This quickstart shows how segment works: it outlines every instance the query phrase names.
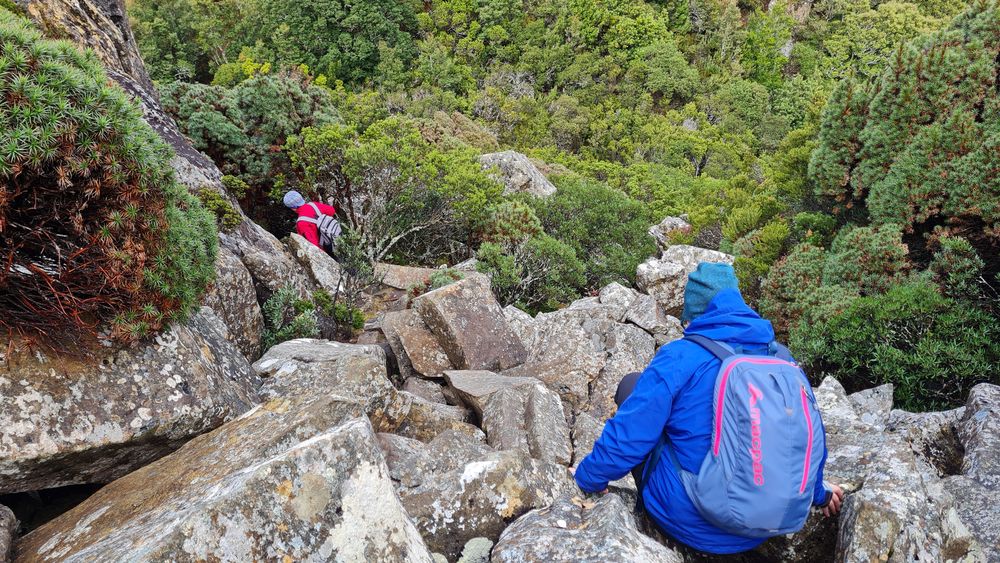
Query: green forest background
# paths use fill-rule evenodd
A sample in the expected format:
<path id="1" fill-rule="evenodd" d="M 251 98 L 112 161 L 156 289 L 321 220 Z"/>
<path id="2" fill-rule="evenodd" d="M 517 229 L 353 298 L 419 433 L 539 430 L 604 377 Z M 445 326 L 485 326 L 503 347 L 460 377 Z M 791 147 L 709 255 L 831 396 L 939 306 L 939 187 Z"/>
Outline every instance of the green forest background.
<path id="1" fill-rule="evenodd" d="M 1000 12 L 995 1 L 931 0 L 900 1 L 618 0 L 130 0 L 129 14 L 143 56 L 165 106 L 197 147 L 215 160 L 247 214 L 282 237 L 292 225 L 279 199 L 288 188 L 334 200 L 355 243 L 369 259 L 434 266 L 477 257 L 481 269 L 492 273 L 498 298 L 532 311 L 556 309 L 613 281 L 633 284 L 636 266 L 657 250 L 645 230 L 667 216 L 685 214 L 695 230 L 676 240 L 733 253 L 745 296 L 767 316 L 816 378 L 835 373 L 850 390 L 892 381 L 899 405 L 919 409 L 956 405 L 977 381 L 1000 381 L 1000 124 L 998 91 Z M 477 155 L 510 148 L 536 159 L 559 191 L 549 199 L 510 196 L 477 164 Z"/>

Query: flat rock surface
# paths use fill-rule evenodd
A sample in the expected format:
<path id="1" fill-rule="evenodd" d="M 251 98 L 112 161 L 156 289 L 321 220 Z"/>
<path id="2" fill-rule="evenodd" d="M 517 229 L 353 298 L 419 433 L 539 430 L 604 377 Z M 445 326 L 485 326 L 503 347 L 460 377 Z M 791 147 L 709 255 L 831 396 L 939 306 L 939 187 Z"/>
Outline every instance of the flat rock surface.
<path id="1" fill-rule="evenodd" d="M 406 405 L 388 378 L 384 351 L 377 345 L 359 345 L 312 339 L 296 339 L 276 345 L 252 366 L 263 381 L 259 395 L 265 399 L 332 393 L 353 397 L 362 403 L 374 426 L 380 431 L 395 428 L 406 412 Z"/>
<path id="2" fill-rule="evenodd" d="M 501 389 L 536 384 L 537 380 L 526 377 L 512 377 L 500 375 L 492 372 L 479 370 L 456 370 L 444 372 L 444 376 L 450 388 L 454 390 L 461 400 L 481 417 L 490 396 Z"/>
<path id="3" fill-rule="evenodd" d="M 397 499 L 373 431 L 359 404 L 329 393 L 308 398 L 274 399 L 211 433 L 196 438 L 180 450 L 105 487 L 77 507 L 24 537 L 16 547 L 20 561 L 118 560 L 126 553 L 130 561 L 202 560 L 227 561 L 271 560 L 431 561 L 431 556 Z"/>
<path id="4" fill-rule="evenodd" d="M 550 506 L 529 512 L 505 530 L 493 551 L 491 561 L 495 563 L 519 563 L 529 561 L 545 562 L 568 561 L 587 563 L 603 563 L 612 561 L 662 563 L 682 563 L 684 559 L 681 554 L 655 541 L 638 530 L 630 509 L 618 495 L 609 494 L 595 500 L 569 496 L 563 496 Z"/>

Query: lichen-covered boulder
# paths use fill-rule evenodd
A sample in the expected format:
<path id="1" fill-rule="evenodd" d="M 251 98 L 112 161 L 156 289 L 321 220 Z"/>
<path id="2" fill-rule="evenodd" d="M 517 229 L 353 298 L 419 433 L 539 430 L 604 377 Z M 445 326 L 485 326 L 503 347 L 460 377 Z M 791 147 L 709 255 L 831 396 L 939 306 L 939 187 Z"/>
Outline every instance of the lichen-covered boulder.
<path id="1" fill-rule="evenodd" d="M 681 323 L 676 317 L 668 315 L 659 304 L 654 297 L 644 294 L 639 294 L 626 313 L 625 320 L 641 328 L 654 337 L 655 343 L 658 347 L 683 337 L 683 328 Z"/>
<path id="2" fill-rule="evenodd" d="M 414 300 L 414 307 L 431 330 L 455 367 L 464 370 L 502 370 L 516 366 L 524 362 L 526 354 L 523 344 L 508 323 L 490 288 L 489 282 L 480 277 L 471 277 L 427 293 Z"/>
<path id="3" fill-rule="evenodd" d="M 399 421 L 394 432 L 399 435 L 425 442 L 429 442 L 442 433 L 450 431 L 461 433 L 478 440 L 482 440 L 484 432 L 472 424 L 472 414 L 470 410 L 463 407 L 447 405 L 428 401 L 404 391 L 398 394 L 405 404 L 405 413 Z"/>
<path id="4" fill-rule="evenodd" d="M 874 427 L 881 431 L 888 423 L 892 409 L 894 388 L 891 383 L 864 390 L 850 395 L 849 399 L 861 421 Z"/>
<path id="5" fill-rule="evenodd" d="M 700 262 L 711 262 L 733 264 L 734 256 L 719 252 L 686 245 L 676 245 L 668 247 L 659 259 L 651 259 L 639 265 L 636 274 L 637 286 L 644 292 L 654 297 L 668 315 L 679 316 L 683 308 L 684 291 L 688 275 L 696 270 Z"/>
<path id="6" fill-rule="evenodd" d="M 500 375 L 492 372 L 479 370 L 456 370 L 444 372 L 445 379 L 449 386 L 463 403 L 476 412 L 477 416 L 482 417 L 488 400 L 492 394 L 502 389 L 536 384 L 537 380 L 527 377 L 512 377 Z"/>
<path id="7" fill-rule="evenodd" d="M 692 226 L 688 222 L 686 216 L 679 217 L 669 216 L 662 220 L 659 224 L 651 226 L 648 231 L 649 235 L 655 240 L 660 251 L 663 252 L 671 246 L 673 237 L 680 235 L 692 233 Z"/>
<path id="8" fill-rule="evenodd" d="M 13 543 L 17 533 L 19 525 L 18 521 L 14 514 L 8 507 L 0 505 L 0 563 L 7 563 L 10 559 L 12 553 Z"/>
<path id="9" fill-rule="evenodd" d="M 269 350 L 253 366 L 253 370 L 264 380 L 259 393 L 262 399 L 334 393 L 357 398 L 364 406 L 376 429 L 386 431 L 394 429 L 406 413 L 407 405 L 399 396 L 387 375 L 384 351 L 376 345 L 356 345 L 313 339 L 298 339 L 280 343 Z"/>
<path id="10" fill-rule="evenodd" d="M 448 355 L 420 316 L 413 310 L 385 313 L 380 326 L 399 362 L 401 376 L 405 378 L 417 374 L 427 377 L 441 377 L 444 371 L 454 369 Z"/>
<path id="11" fill-rule="evenodd" d="M 179 451 L 108 485 L 72 510 L 24 537 L 16 546 L 18 557 L 25 561 L 120 560 L 125 553 L 130 561 L 251 561 L 256 560 L 431 561 L 431 555 L 398 501 L 372 428 L 358 403 L 329 393 L 307 398 L 275 399 L 208 434 L 193 439 Z"/>
<path id="12" fill-rule="evenodd" d="M 624 376 L 630 373 L 643 371 L 651 361 L 656 349 L 654 338 L 637 326 L 629 324 L 617 324 L 609 331 L 606 341 L 608 357 L 603 368 L 598 376 L 590 385 L 590 397 L 587 411 L 599 420 L 610 419 L 618 409 L 614 399 L 619 384 Z"/>
<path id="13" fill-rule="evenodd" d="M 572 450 L 569 428 L 559 395 L 539 383 L 501 389 L 489 396 L 482 414 L 482 427 L 486 434 L 489 445 L 498 450 L 520 450 L 528 453 L 534 458 L 567 465 L 571 462 Z"/>
<path id="14" fill-rule="evenodd" d="M 618 495 L 610 494 L 595 500 L 564 496 L 548 507 L 534 510 L 521 517 L 504 531 L 492 553 L 491 563 L 510 563 L 570 561 L 584 563 L 603 563 L 613 561 L 655 563 L 682 563 L 684 559 L 681 554 L 655 541 L 639 531 L 630 510 Z"/>
<path id="15" fill-rule="evenodd" d="M 290 288 L 303 298 L 309 296 L 317 287 L 315 282 L 290 253 L 287 247 L 271 234 L 252 221 L 246 220 L 234 232 L 219 234 L 223 245 L 239 257 L 253 278 L 259 302 L 263 303 L 272 294 L 283 288 Z"/>
<path id="16" fill-rule="evenodd" d="M 504 185 L 504 194 L 526 193 L 536 197 L 547 197 L 556 193 L 556 188 L 532 162 L 528 157 L 520 153 L 509 151 L 485 154 L 479 157 L 480 162 L 486 170 L 496 168 L 499 174 L 499 179 Z"/>
<path id="17" fill-rule="evenodd" d="M 378 434 L 378 441 L 390 470 L 390 476 L 399 487 L 406 489 L 416 488 L 427 482 L 435 481 L 440 475 L 462 468 L 467 464 L 482 458 L 494 451 L 482 441 L 461 433 L 448 431 L 439 435 L 427 443 L 393 434 Z"/>
<path id="18" fill-rule="evenodd" d="M 109 482 L 178 448 L 186 441 L 244 413 L 257 402 L 257 380 L 243 354 L 227 338 L 226 325 L 209 309 L 204 307 L 183 325 L 175 324 L 148 343 L 94 358 L 49 357 L 16 348 L 0 370 L 0 494 L 80 484 Z"/>
<path id="19" fill-rule="evenodd" d="M 965 452 L 961 473 L 978 481 L 985 486 L 1000 489 L 1000 385 L 980 384 L 973 388 L 966 403 L 964 416 L 959 425 L 959 436 L 964 446 Z"/>
<path id="20" fill-rule="evenodd" d="M 837 561 L 918 561 L 979 560 L 980 548 L 971 533 L 958 516 L 953 498 L 934 475 L 898 436 L 888 435 L 873 456 L 873 470 L 868 471 L 861 488 L 847 496 L 842 510 L 837 545 Z"/>
<path id="21" fill-rule="evenodd" d="M 967 401 L 962 418 L 957 424 L 957 434 L 965 452 L 961 466 L 962 474 L 945 479 L 945 487 L 954 496 L 957 513 L 969 528 L 989 561 L 1000 561 L 1000 520 L 996 516 L 996 508 L 1000 503 L 1000 385 L 980 384 L 973 388 Z"/>
<path id="22" fill-rule="evenodd" d="M 412 488 L 401 487 L 397 490 L 404 507 L 417 526 L 430 549 L 444 555 L 450 560 L 457 559 L 466 543 L 474 537 L 484 537 L 495 541 L 509 523 L 531 509 L 546 506 L 559 496 L 577 490 L 569 471 L 564 466 L 531 458 L 522 451 L 503 451 L 489 454 L 446 473 L 439 473 Z"/>
<path id="23" fill-rule="evenodd" d="M 258 302 L 253 280 L 249 272 L 237 256 L 224 247 L 220 247 L 216 265 L 217 276 L 214 283 L 205 297 L 204 305 L 210 307 L 222 320 L 227 325 L 229 338 L 242 352 L 249 361 L 255 361 L 260 355 L 264 326 L 264 320 Z"/>
<path id="24" fill-rule="evenodd" d="M 565 309 L 551 313 L 539 314 L 535 319 L 536 334 L 525 364 L 502 373 L 507 376 L 536 378 L 558 393 L 573 412 L 578 412 L 585 407 L 589 397 L 590 384 L 598 377 L 606 362 L 605 340 L 608 332 L 614 323 L 609 306 L 597 305 L 585 308 Z"/>
<path id="25" fill-rule="evenodd" d="M 287 241 L 288 249 L 304 270 L 309 273 L 317 287 L 324 289 L 332 295 L 337 293 L 340 287 L 342 274 L 340 264 L 323 250 L 296 233 L 291 233 Z"/>
<path id="26" fill-rule="evenodd" d="M 614 319 L 619 322 L 623 321 L 632 303 L 638 298 L 639 293 L 616 282 L 615 282 L 601 289 L 598 297 L 599 303 L 603 304 L 611 308 L 614 313 Z"/>

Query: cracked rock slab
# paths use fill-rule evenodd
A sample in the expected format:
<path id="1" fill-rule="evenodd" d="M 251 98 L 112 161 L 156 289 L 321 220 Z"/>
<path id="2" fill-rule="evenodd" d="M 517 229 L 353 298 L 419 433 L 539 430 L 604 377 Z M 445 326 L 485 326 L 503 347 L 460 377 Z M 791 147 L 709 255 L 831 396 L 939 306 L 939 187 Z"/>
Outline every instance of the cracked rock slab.
<path id="1" fill-rule="evenodd" d="M 175 453 L 107 485 L 77 507 L 22 538 L 16 546 L 18 557 L 26 561 L 112 561 L 128 554 L 129 561 L 251 561 L 314 560 L 431 562 L 430 554 L 396 496 L 372 428 L 357 402 L 329 394 L 309 398 L 275 399 L 208 434 L 196 438 Z"/>
<path id="2" fill-rule="evenodd" d="M 177 449 L 186 441 L 244 413 L 257 403 L 257 380 L 241 351 L 229 341 L 225 324 L 206 306 L 184 324 L 175 324 L 148 343 L 93 359 L 13 357 L 0 369 L 0 494 L 51 488 L 75 484 L 109 482 Z"/>

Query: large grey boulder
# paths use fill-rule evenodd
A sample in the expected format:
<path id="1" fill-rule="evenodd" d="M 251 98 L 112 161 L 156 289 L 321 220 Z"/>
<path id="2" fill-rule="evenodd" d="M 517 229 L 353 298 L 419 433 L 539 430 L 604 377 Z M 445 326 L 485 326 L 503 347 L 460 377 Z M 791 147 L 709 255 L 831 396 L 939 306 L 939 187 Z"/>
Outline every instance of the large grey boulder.
<path id="1" fill-rule="evenodd" d="M 870 425 L 880 430 L 884 429 L 888 423 L 892 409 L 894 388 L 892 384 L 883 385 L 851 394 L 849 398 L 857 414 L 862 422 Z"/>
<path id="2" fill-rule="evenodd" d="M 711 262 L 733 264 L 734 256 L 719 252 L 686 245 L 677 245 L 668 247 L 659 259 L 651 259 L 638 266 L 636 276 L 637 286 L 644 292 L 654 297 L 667 314 L 679 316 L 683 308 L 683 299 L 688 275 L 696 270 L 700 262 Z"/>
<path id="3" fill-rule="evenodd" d="M 610 419 L 618 409 L 614 399 L 619 384 L 625 375 L 635 372 L 642 372 L 652 360 L 656 347 L 653 337 L 635 325 L 627 324 L 617 324 L 609 331 L 606 342 L 609 357 L 599 375 L 591 384 L 588 412 L 600 420 Z"/>
<path id="4" fill-rule="evenodd" d="M 287 247 L 271 234 L 252 221 L 245 220 L 234 232 L 220 234 L 220 239 L 224 246 L 240 258 L 253 278 L 259 302 L 263 303 L 272 294 L 283 288 L 290 288 L 301 297 L 308 297 L 317 287 L 316 283 L 290 252 Z"/>
<path id="5" fill-rule="evenodd" d="M 601 289 L 598 296 L 599 303 L 609 307 L 613 310 L 614 320 L 619 322 L 623 321 L 627 312 L 632 304 L 638 297 L 639 293 L 616 282 L 614 282 Z"/>
<path id="6" fill-rule="evenodd" d="M 216 280 L 206 295 L 204 301 L 204 305 L 210 307 L 227 326 L 229 338 L 242 352 L 249 361 L 255 361 L 260 355 L 264 326 L 264 320 L 258 302 L 253 280 L 249 272 L 237 256 L 224 247 L 221 246 L 216 264 Z"/>
<path id="7" fill-rule="evenodd" d="M 533 345 L 537 331 L 534 318 L 526 312 L 513 305 L 509 305 L 502 309 L 510 327 L 519 338 L 526 350 L 530 350 Z"/>
<path id="8" fill-rule="evenodd" d="M 448 355 L 418 313 L 414 309 L 385 313 L 380 326 L 399 362 L 400 374 L 404 379 L 417 374 L 427 377 L 441 377 L 444 371 L 454 369 Z"/>
<path id="9" fill-rule="evenodd" d="M 80 484 L 109 482 L 175 450 L 186 441 L 244 413 L 257 402 L 257 380 L 243 354 L 228 340 L 226 326 L 209 308 L 202 308 L 185 325 L 176 324 L 147 343 L 93 358 L 45 357 L 16 349 L 0 370 L 0 494 Z"/>
<path id="10" fill-rule="evenodd" d="M 540 314 L 534 319 L 535 337 L 524 364 L 502 373 L 509 376 L 536 378 L 558 393 L 574 413 L 584 409 L 589 398 L 590 385 L 598 376 L 605 365 L 606 359 L 605 342 L 608 332 L 615 322 L 610 307 L 598 304 L 574 309 L 565 309 L 551 313 Z"/>
<path id="11" fill-rule="evenodd" d="M 488 454 L 461 467 L 445 473 L 439 473 L 412 488 L 400 487 L 398 492 L 407 513 L 411 516 L 431 550 L 443 554 L 450 560 L 457 559 L 466 543 L 473 538 L 480 537 L 496 540 L 509 523 L 531 509 L 546 506 L 559 496 L 574 491 L 576 487 L 568 470 L 564 466 L 531 458 L 522 451 L 503 451 Z"/>
<path id="12" fill-rule="evenodd" d="M 472 412 L 464 407 L 452 406 L 428 401 L 404 391 L 399 393 L 399 397 L 404 403 L 405 412 L 393 431 L 398 435 L 426 442 L 430 442 L 439 435 L 446 432 L 457 432 L 479 441 L 483 440 L 484 436 L 483 431 L 471 423 L 473 419 Z"/>
<path id="13" fill-rule="evenodd" d="M 18 531 L 19 523 L 13 512 L 8 507 L 0 505 L 0 563 L 7 563 L 10 559 L 13 547 L 13 543 Z"/>
<path id="14" fill-rule="evenodd" d="M 427 443 L 393 434 L 378 434 L 378 441 L 390 470 L 390 476 L 401 489 L 412 489 L 434 481 L 441 475 L 461 469 L 467 465 L 490 454 L 493 450 L 482 441 L 458 432 L 444 432 Z"/>
<path id="15" fill-rule="evenodd" d="M 520 450 L 528 453 L 534 458 L 566 465 L 570 465 L 572 453 L 570 431 L 559 395 L 539 383 L 532 385 L 504 388 L 489 396 L 482 417 L 482 428 L 486 432 L 489 445 L 498 450 Z"/>
<path id="16" fill-rule="evenodd" d="M 1000 385 L 980 384 L 973 388 L 966 403 L 964 416 L 959 426 L 959 436 L 964 446 L 965 452 L 962 468 L 962 473 L 988 487 L 996 489 L 1000 488 Z"/>
<path id="17" fill-rule="evenodd" d="M 434 334 L 454 366 L 460 369 L 472 369 L 501 370 L 516 366 L 524 362 L 526 353 L 522 342 L 509 325 L 486 280 L 479 277 L 468 278 L 427 293 L 414 300 L 414 307 Z"/>
<path id="18" fill-rule="evenodd" d="M 654 297 L 646 294 L 639 294 L 626 312 L 625 320 L 641 328 L 653 336 L 657 347 L 678 339 L 683 338 L 683 328 L 681 323 L 676 317 L 668 315 Z"/>
<path id="19" fill-rule="evenodd" d="M 404 382 L 401 389 L 427 401 L 443 404 L 447 404 L 442 385 L 436 380 L 430 380 L 419 377 L 408 377 Z"/>
<path id="20" fill-rule="evenodd" d="M 985 552 L 988 561 L 1000 561 L 1000 521 L 996 516 L 996 508 L 1000 503 L 1000 385 L 980 384 L 972 389 L 964 410 L 964 415 L 957 424 L 958 436 L 964 449 L 964 455 L 961 467 L 962 474 L 945 479 L 945 487 L 955 498 L 957 511 Z"/>
<path id="21" fill-rule="evenodd" d="M 674 236 L 691 233 L 692 227 L 688 222 L 686 216 L 677 217 L 669 216 L 662 220 L 659 224 L 651 226 L 648 231 L 649 235 L 656 241 L 657 245 L 662 253 L 672 245 L 671 241 Z"/>
<path id="22" fill-rule="evenodd" d="M 907 417 L 894 410 L 887 416 L 889 388 L 878 388 L 848 396 L 836 379 L 826 378 L 815 392 L 826 430 L 828 454 L 825 476 L 827 481 L 841 485 L 848 494 L 841 515 L 836 547 L 837 561 L 981 560 L 981 546 L 958 513 L 956 498 L 944 486 L 924 446 L 918 442 L 941 431 L 930 431 L 926 434 L 910 430 L 909 423 L 926 424 L 934 418 L 919 416 Z M 823 546 L 829 546 L 829 528 L 819 521 L 807 526 L 807 530 L 784 542 L 785 556 L 795 553 L 802 557 L 822 551 Z"/>
<path id="23" fill-rule="evenodd" d="M 512 151 L 504 151 L 496 153 L 485 154 L 479 157 L 480 162 L 486 170 L 494 169 L 498 170 L 498 179 L 505 185 L 504 194 L 526 193 L 538 197 L 547 197 L 552 195 L 556 192 L 556 188 L 532 162 L 526 155 Z"/>
<path id="24" fill-rule="evenodd" d="M 313 339 L 298 339 L 280 343 L 269 350 L 253 365 L 253 369 L 263 380 L 259 395 L 265 399 L 333 393 L 356 398 L 362 404 L 376 429 L 382 431 L 393 430 L 405 415 L 408 406 L 388 379 L 384 351 L 376 345 L 356 345 Z"/>
<path id="25" fill-rule="evenodd" d="M 504 531 L 492 553 L 492 563 L 506 563 L 570 561 L 584 563 L 603 563 L 613 561 L 644 563 L 682 563 L 684 559 L 681 554 L 655 541 L 639 531 L 630 510 L 619 496 L 610 494 L 595 500 L 587 500 L 577 497 L 563 496 L 550 506 L 532 511 L 521 517 Z"/>
<path id="26" fill-rule="evenodd" d="M 323 250 L 296 233 L 292 233 L 287 240 L 288 248 L 299 264 L 311 277 L 317 287 L 324 289 L 332 295 L 339 292 L 342 275 L 340 264 Z"/>
<path id="27" fill-rule="evenodd" d="M 274 399 L 213 432 L 194 439 L 178 451 L 103 488 L 75 508 L 24 537 L 15 547 L 21 559 L 40 561 L 108 561 L 126 558 L 130 561 L 265 561 L 432 561 L 430 554 L 397 498 L 374 433 L 359 404 L 332 394 Z"/>
<path id="28" fill-rule="evenodd" d="M 470 370 L 462 371 L 457 370 L 444 372 L 444 377 L 449 386 L 463 403 L 475 411 L 478 416 L 482 417 L 487 403 L 491 395 L 501 389 L 524 386 L 530 386 L 536 384 L 537 380 L 527 377 L 509 377 L 486 371 L 478 370 Z"/>

